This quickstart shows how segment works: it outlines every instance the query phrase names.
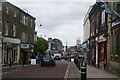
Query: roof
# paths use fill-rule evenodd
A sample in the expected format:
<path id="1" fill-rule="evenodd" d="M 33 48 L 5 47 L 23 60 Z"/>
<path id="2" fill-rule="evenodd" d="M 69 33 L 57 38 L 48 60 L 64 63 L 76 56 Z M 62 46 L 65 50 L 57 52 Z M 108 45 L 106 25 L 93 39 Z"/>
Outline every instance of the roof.
<path id="1" fill-rule="evenodd" d="M 19 10 L 21 11 L 19 12 L 22 12 L 27 15 L 29 16 L 35 20 L 36 18 L 32 16 L 24 11 L 22 10 L 24 9 L 21 9 L 18 7 L 7 1 L 2 3 L 6 3 L 6 4 L 11 6 Z"/>

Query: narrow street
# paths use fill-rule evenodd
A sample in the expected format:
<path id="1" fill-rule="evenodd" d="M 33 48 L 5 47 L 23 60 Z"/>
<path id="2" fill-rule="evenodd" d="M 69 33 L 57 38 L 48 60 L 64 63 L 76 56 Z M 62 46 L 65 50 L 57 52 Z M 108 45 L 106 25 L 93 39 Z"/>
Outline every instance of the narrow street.
<path id="1" fill-rule="evenodd" d="M 3 70 L 3 74 L 2 77 L 5 78 L 64 78 L 66 70 L 68 66 L 68 62 L 66 61 L 56 61 L 56 66 L 54 67 L 50 66 L 42 67 L 39 65 L 27 66 L 21 67 L 11 70 L 9 68 L 9 71 L 5 70 L 7 71 Z"/>

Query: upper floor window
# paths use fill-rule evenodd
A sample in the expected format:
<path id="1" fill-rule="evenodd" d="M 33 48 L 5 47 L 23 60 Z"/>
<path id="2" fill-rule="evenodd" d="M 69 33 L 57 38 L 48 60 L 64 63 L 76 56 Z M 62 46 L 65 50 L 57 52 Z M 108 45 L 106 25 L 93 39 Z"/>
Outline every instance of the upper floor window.
<path id="1" fill-rule="evenodd" d="M 25 20 L 26 22 L 26 26 L 28 26 L 28 18 L 27 16 Z"/>
<path id="2" fill-rule="evenodd" d="M 26 25 L 26 16 L 23 16 L 23 24 Z"/>
<path id="3" fill-rule="evenodd" d="M 101 25 L 102 24 L 106 23 L 105 22 L 105 10 L 103 10 L 102 15 Z"/>
<path id="4" fill-rule="evenodd" d="M 117 12 L 120 16 L 120 4 L 118 4 L 117 8 Z"/>
<path id="5" fill-rule="evenodd" d="M 22 42 L 26 43 L 25 42 L 25 36 L 26 38 L 25 33 L 24 31 L 22 34 Z"/>
<path id="6" fill-rule="evenodd" d="M 8 24 L 9 23 L 5 22 L 5 36 L 8 36 Z"/>
<path id="7" fill-rule="evenodd" d="M 16 34 L 16 26 L 17 25 L 13 24 L 13 35 L 15 38 Z"/>
<path id="8" fill-rule="evenodd" d="M 31 18 L 30 24 L 31 22 L 31 27 L 33 27 L 33 22 Z"/>
<path id="9" fill-rule="evenodd" d="M 17 11 L 14 11 L 14 17 L 18 16 L 17 15 Z"/>
<path id="10" fill-rule="evenodd" d="M 8 7 L 6 7 L 6 12 L 8 15 Z"/>

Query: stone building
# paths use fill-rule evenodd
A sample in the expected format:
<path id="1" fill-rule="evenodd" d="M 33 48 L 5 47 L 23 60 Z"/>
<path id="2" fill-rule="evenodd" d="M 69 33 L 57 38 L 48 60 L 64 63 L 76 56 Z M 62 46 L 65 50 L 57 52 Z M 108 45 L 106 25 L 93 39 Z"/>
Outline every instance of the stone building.
<path id="1" fill-rule="evenodd" d="M 62 41 L 56 38 L 52 39 L 53 38 L 49 38 L 48 41 L 49 47 L 48 48 L 50 52 L 51 50 L 51 53 L 55 53 L 56 50 L 58 53 L 62 53 L 63 49 Z"/>
<path id="2" fill-rule="evenodd" d="M 109 53 L 108 56 L 109 54 L 108 59 L 108 65 L 107 63 L 108 69 L 107 67 L 108 71 L 109 71 L 120 76 L 120 65 L 119 67 L 120 63 L 120 17 L 118 16 L 116 15 L 118 14 L 113 14 L 115 15 L 108 15 L 108 36 L 107 40 L 108 38 L 107 47 L 107 52 Z M 120 14 L 120 2 L 108 2 L 109 7 L 118 13 L 119 16 Z"/>
<path id="3" fill-rule="evenodd" d="M 33 48 L 34 43 L 34 39 L 35 23 L 35 18 L 21 9 L 14 5 L 8 2 L 2 2 L 2 14 L 1 12 L 2 16 L 2 36 L 3 42 L 2 47 L 3 45 L 2 49 L 3 53 L 2 51 L 2 64 L 10 64 L 11 61 L 13 64 L 17 64 L 23 61 L 22 59 L 24 59 L 24 63 L 28 63 L 29 57 L 29 53 L 30 53 L 32 48 Z"/>

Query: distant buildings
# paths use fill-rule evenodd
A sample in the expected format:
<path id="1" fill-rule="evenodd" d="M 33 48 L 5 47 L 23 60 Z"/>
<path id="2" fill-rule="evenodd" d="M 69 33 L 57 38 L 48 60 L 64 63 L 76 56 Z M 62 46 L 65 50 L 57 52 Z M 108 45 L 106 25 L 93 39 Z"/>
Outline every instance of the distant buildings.
<path id="1" fill-rule="evenodd" d="M 1 2 L 2 6 L 0 6 L 0 11 L 1 9 L 0 14 L 2 19 L 0 19 L 0 21 L 2 24 L 2 37 L 3 41 L 2 46 L 2 64 L 10 64 L 10 62 L 13 64 L 17 64 L 22 63 L 23 60 L 26 65 L 29 61 L 29 57 L 30 57 L 31 50 L 34 46 L 34 40 L 35 24 L 35 18 L 24 11 L 23 10 L 8 2 Z"/>
<path id="2" fill-rule="evenodd" d="M 55 53 L 56 50 L 58 53 L 62 53 L 63 49 L 62 42 L 61 40 L 54 38 L 56 39 L 49 38 L 48 41 L 49 47 L 49 51 L 51 51 L 51 53 Z"/>

